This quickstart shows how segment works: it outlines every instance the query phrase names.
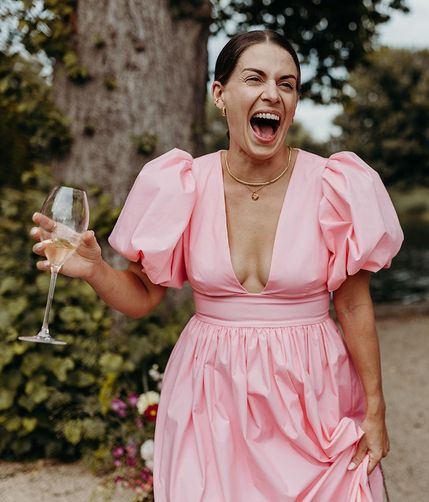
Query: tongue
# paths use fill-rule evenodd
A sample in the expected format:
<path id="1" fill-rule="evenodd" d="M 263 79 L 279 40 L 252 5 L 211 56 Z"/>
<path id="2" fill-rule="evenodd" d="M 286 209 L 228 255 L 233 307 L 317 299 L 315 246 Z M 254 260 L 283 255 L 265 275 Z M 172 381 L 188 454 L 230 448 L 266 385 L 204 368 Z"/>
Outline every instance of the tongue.
<path id="1" fill-rule="evenodd" d="M 272 137 L 275 133 L 273 126 L 268 124 L 254 123 L 253 122 L 252 126 L 256 133 L 260 136 L 264 138 L 268 138 Z"/>

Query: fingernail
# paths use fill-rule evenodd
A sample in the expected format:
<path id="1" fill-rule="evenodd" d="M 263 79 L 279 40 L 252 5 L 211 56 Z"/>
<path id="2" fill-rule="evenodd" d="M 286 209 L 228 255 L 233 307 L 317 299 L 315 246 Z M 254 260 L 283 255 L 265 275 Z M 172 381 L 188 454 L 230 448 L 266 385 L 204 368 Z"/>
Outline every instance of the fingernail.
<path id="1" fill-rule="evenodd" d="M 348 465 L 347 470 L 351 470 L 355 469 L 356 465 L 354 462 L 352 462 Z"/>
<path id="2" fill-rule="evenodd" d="M 37 231 L 37 229 L 38 228 L 34 227 L 30 230 L 30 235 L 32 236 L 36 235 Z"/>
<path id="3" fill-rule="evenodd" d="M 41 249 L 43 246 L 43 244 L 42 243 L 38 243 L 33 246 L 33 250 L 37 251 Z"/>

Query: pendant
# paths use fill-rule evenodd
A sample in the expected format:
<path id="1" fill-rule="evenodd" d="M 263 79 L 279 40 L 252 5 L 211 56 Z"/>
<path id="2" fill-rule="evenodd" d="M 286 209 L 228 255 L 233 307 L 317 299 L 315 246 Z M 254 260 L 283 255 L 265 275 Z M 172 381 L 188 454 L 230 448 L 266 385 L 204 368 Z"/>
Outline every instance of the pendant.
<path id="1" fill-rule="evenodd" d="M 253 192 L 251 196 L 252 200 L 257 201 L 259 198 L 259 194 L 257 192 Z"/>

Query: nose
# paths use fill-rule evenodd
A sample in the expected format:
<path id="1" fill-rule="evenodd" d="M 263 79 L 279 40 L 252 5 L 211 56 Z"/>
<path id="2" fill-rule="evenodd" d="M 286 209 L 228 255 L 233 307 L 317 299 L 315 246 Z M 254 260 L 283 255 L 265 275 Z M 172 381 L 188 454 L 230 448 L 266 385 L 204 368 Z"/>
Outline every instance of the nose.
<path id="1" fill-rule="evenodd" d="M 270 80 L 265 83 L 264 90 L 261 98 L 274 103 L 279 101 L 280 99 L 278 87 L 276 82 Z"/>

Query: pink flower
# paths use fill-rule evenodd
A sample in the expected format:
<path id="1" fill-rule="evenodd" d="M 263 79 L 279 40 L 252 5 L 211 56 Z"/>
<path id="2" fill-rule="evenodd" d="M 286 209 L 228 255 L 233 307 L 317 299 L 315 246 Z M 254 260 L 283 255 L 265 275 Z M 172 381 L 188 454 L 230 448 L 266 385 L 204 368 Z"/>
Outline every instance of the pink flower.
<path id="1" fill-rule="evenodd" d="M 136 418 L 135 423 L 136 427 L 139 429 L 143 428 L 144 424 L 142 420 L 140 418 Z"/>
<path id="2" fill-rule="evenodd" d="M 125 451 L 123 447 L 116 447 L 113 451 L 113 456 L 116 458 L 122 457 L 124 455 Z"/>
<path id="3" fill-rule="evenodd" d="M 126 410 L 127 406 L 125 402 L 118 398 L 116 398 L 112 400 L 111 406 L 113 411 L 115 411 L 118 416 L 122 418 L 126 416 Z"/>
<path id="4" fill-rule="evenodd" d="M 130 393 L 127 398 L 128 402 L 132 407 L 136 407 L 139 397 L 136 393 Z"/>
<path id="5" fill-rule="evenodd" d="M 135 467 L 136 466 L 136 462 L 135 458 L 131 457 L 128 457 L 126 461 L 127 466 L 131 467 Z"/>
<path id="6" fill-rule="evenodd" d="M 151 478 L 151 472 L 149 469 L 145 468 L 143 470 L 142 468 L 140 475 L 143 483 L 147 483 Z"/>
<path id="7" fill-rule="evenodd" d="M 137 449 L 136 445 L 131 443 L 132 444 L 127 445 L 126 450 L 129 457 L 133 458 L 135 457 L 137 453 Z"/>
<path id="8" fill-rule="evenodd" d="M 114 466 L 116 467 L 120 467 L 122 463 L 121 462 L 119 459 L 115 459 L 117 460 L 114 460 Z"/>

